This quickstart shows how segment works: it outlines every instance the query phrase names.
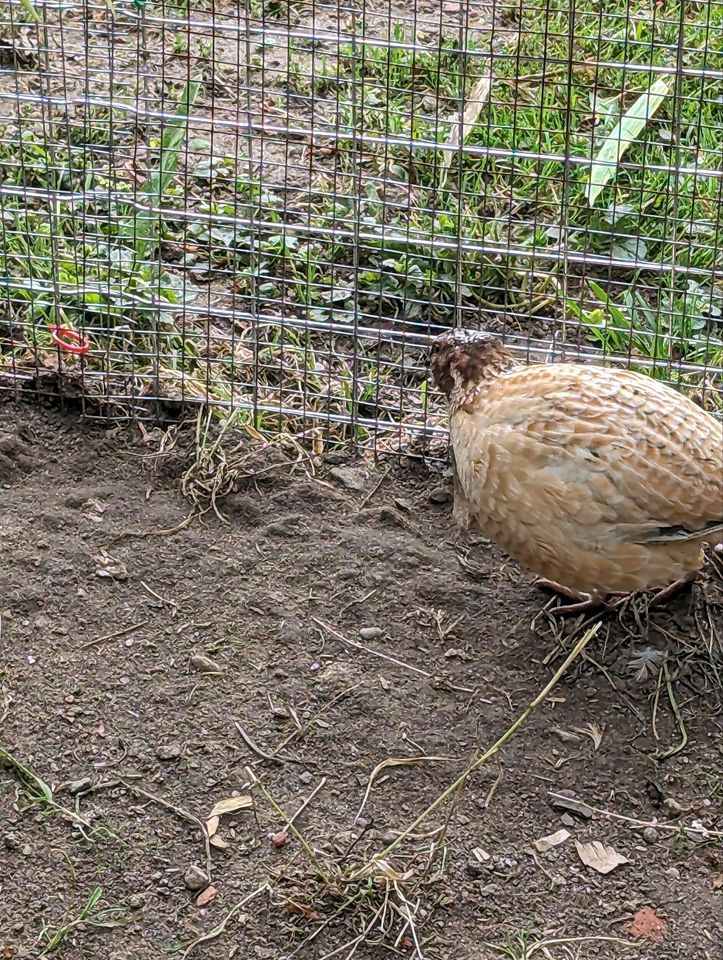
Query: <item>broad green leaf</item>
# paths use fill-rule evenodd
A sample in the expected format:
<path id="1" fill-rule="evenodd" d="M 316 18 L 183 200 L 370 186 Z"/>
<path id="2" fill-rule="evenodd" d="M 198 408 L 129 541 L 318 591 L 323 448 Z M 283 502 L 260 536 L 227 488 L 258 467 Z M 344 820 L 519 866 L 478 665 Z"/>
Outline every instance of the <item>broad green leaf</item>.
<path id="1" fill-rule="evenodd" d="M 637 139 L 644 128 L 658 110 L 669 92 L 669 80 L 660 78 L 654 82 L 647 93 L 641 95 L 629 108 L 606 138 L 592 164 L 586 191 L 586 197 L 591 207 L 603 189 L 616 174 L 619 163 L 631 143 Z"/>

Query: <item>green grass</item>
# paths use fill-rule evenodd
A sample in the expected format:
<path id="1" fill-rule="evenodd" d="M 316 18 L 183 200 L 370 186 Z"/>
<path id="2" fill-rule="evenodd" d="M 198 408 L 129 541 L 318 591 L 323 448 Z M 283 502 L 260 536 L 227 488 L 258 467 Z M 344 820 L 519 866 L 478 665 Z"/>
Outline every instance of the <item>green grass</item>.
<path id="1" fill-rule="evenodd" d="M 155 377 L 165 395 L 215 399 L 223 405 L 255 397 L 267 410 L 245 418 L 254 429 L 277 429 L 285 419 L 273 406 L 339 415 L 402 417 L 400 390 L 411 386 L 412 416 L 427 406 L 424 391 L 396 373 L 400 352 L 344 337 L 292 332 L 282 318 L 405 329 L 462 319 L 544 336 L 564 322 L 570 337 L 674 380 L 676 364 L 723 365 L 723 284 L 712 276 L 723 267 L 723 219 L 718 171 L 723 150 L 723 106 L 716 81 L 693 76 L 681 79 L 678 99 L 667 95 L 591 206 L 585 196 L 592 161 L 621 116 L 657 77 L 649 67 L 674 67 L 679 4 L 671 0 L 652 14 L 647 4 L 578 0 L 571 43 L 566 0 L 530 0 L 521 7 L 519 31 L 474 33 L 461 52 L 456 28 L 434 48 L 410 50 L 410 37 L 398 26 L 388 46 L 366 42 L 314 51 L 306 40 L 292 41 L 278 106 L 288 110 L 291 125 L 307 122 L 310 98 L 316 102 L 315 127 L 338 133 L 297 199 L 278 182 L 282 174 L 249 177 L 246 158 L 222 154 L 186 120 L 195 99 L 205 95 L 195 82 L 166 90 L 164 109 L 174 120 L 142 126 L 120 110 L 88 106 L 80 119 L 53 118 L 55 146 L 49 147 L 34 116 L 1 132 L 2 185 L 34 189 L 35 199 L 6 194 L 2 199 L 0 366 L 32 366 L 36 352 L 53 357 L 51 326 L 90 327 L 91 351 L 85 365 L 123 384 L 136 375 Z M 279 320 L 263 326 L 260 352 L 251 344 L 259 335 L 249 321 L 235 321 L 233 344 L 207 347 L 211 322 L 192 310 L 203 300 L 204 269 L 234 292 L 235 308 Z M 689 4 L 684 32 L 686 68 L 723 70 L 723 5 Z M 486 75 L 492 86 L 465 137 L 466 151 L 442 149 L 454 139 L 454 118 Z M 42 200 L 45 187 L 84 194 L 83 201 Z M 138 141 L 147 148 L 145 169 L 122 163 Z M 365 437 L 365 431 L 335 426 L 338 438 Z M 184 44 L 169 30 L 169 52 L 181 57 Z M 674 177 L 666 167 L 697 168 Z M 615 65 L 624 62 L 648 66 L 634 71 Z M 163 213 L 140 214 L 133 202 Z M 566 165 L 556 158 L 569 150 L 574 162 Z M 198 215 L 189 222 L 179 213 L 185 207 Z M 694 386 L 698 374 L 681 377 Z M 79 364 L 67 356 L 66 371 Z"/>
<path id="2" fill-rule="evenodd" d="M 38 958 L 48 957 L 65 946 L 70 938 L 78 928 L 82 930 L 109 929 L 123 925 L 123 909 L 118 905 L 105 908 L 98 907 L 104 891 L 99 887 L 95 887 L 75 916 L 64 919 L 58 927 L 52 930 L 45 924 L 41 933 L 43 943 L 36 954 Z"/>

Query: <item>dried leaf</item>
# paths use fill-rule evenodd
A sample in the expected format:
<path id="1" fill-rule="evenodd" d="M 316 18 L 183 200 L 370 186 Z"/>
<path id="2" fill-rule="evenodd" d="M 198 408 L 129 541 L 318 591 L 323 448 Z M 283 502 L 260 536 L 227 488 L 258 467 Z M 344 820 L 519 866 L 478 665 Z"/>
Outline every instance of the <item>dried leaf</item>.
<path id="1" fill-rule="evenodd" d="M 619 866 L 630 861 L 617 852 L 611 846 L 606 846 L 599 841 L 593 841 L 585 844 L 575 839 L 575 845 L 580 858 L 585 865 L 601 874 L 607 874 Z"/>
<path id="2" fill-rule="evenodd" d="M 586 187 L 586 195 L 589 205 L 593 206 L 597 198 L 608 182 L 616 176 L 619 163 L 631 143 L 635 141 L 662 104 L 669 92 L 669 83 L 667 79 L 660 78 L 653 83 L 648 92 L 641 94 L 626 112 L 605 139 L 591 167 L 588 183 Z"/>
<path id="3" fill-rule="evenodd" d="M 485 74 L 480 76 L 470 93 L 460 122 L 459 113 L 456 112 L 446 119 L 450 126 L 445 143 L 452 147 L 458 147 L 465 142 L 477 122 L 482 111 L 490 96 L 492 85 L 491 75 Z M 454 155 L 454 150 L 444 150 L 441 166 L 442 173 L 448 170 Z"/>
<path id="4" fill-rule="evenodd" d="M 215 834 L 209 838 L 209 842 L 211 846 L 215 848 L 220 850 L 224 850 L 228 849 L 229 845 L 226 841 L 221 838 L 219 834 Z"/>
<path id="5" fill-rule="evenodd" d="M 535 848 L 541 853 L 545 853 L 569 839 L 571 835 L 569 831 L 565 829 L 560 829 L 554 833 L 546 836 L 534 841 Z"/>
<path id="6" fill-rule="evenodd" d="M 413 874 L 412 870 L 401 873 L 387 860 L 383 859 L 375 859 L 363 869 L 363 875 L 373 877 L 375 881 L 391 880 L 393 882 L 400 882 L 408 880 Z"/>
<path id="7" fill-rule="evenodd" d="M 723 889 L 723 873 L 719 873 L 718 875 L 714 877 L 713 882 L 713 889 L 718 890 Z"/>
<path id="8" fill-rule="evenodd" d="M 575 731 L 590 738 L 593 742 L 594 750 L 597 751 L 601 744 L 603 736 L 603 732 L 596 724 L 589 722 L 582 728 L 574 727 Z"/>
<path id="9" fill-rule="evenodd" d="M 661 940 L 666 934 L 668 930 L 668 923 L 662 918 L 658 916 L 652 908 L 648 907 L 643 907 L 634 914 L 632 921 L 626 927 L 629 933 L 636 939 L 645 939 L 655 941 Z"/>
<path id="10" fill-rule="evenodd" d="M 217 896 L 217 890 L 213 885 L 209 886 L 199 894 L 196 900 L 196 906 L 202 907 L 211 902 Z"/>
<path id="11" fill-rule="evenodd" d="M 574 797 L 550 792 L 550 805 L 554 808 L 565 812 L 570 813 L 583 819 L 591 819 L 593 815 L 592 809 L 583 802 Z"/>
<path id="12" fill-rule="evenodd" d="M 552 732 L 556 734 L 562 742 L 580 742 L 580 737 L 576 734 L 565 730 L 559 727 L 553 727 Z"/>
<path id="13" fill-rule="evenodd" d="M 251 795 L 240 795 L 240 796 L 228 798 L 215 804 L 209 816 L 209 821 L 213 818 L 251 808 L 253 805 L 253 801 Z"/>
<path id="14" fill-rule="evenodd" d="M 322 919 L 321 914 L 314 908 L 292 901 L 288 901 L 286 905 L 289 912 L 302 916 L 308 920 L 317 921 L 321 921 Z"/>
<path id="15" fill-rule="evenodd" d="M 206 825 L 206 829 L 209 839 L 215 835 L 217 831 L 220 824 L 220 816 L 214 815 L 207 820 Z"/>

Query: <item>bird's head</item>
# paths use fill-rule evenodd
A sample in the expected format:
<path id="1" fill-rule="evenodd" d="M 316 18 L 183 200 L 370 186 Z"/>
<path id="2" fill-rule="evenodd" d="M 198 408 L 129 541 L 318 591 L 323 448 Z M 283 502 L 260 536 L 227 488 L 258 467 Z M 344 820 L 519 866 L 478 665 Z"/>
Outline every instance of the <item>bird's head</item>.
<path id="1" fill-rule="evenodd" d="M 435 339 L 431 349 L 430 368 L 435 385 L 457 406 L 462 405 L 467 397 L 481 384 L 513 365 L 514 361 L 499 338 L 482 332 L 458 328 L 446 332 Z"/>

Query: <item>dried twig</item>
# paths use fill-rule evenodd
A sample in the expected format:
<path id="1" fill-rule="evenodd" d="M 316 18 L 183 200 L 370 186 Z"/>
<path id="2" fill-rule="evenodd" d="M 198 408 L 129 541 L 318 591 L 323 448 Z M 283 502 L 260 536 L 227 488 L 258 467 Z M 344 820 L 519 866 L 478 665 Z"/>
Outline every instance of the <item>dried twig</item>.
<path id="1" fill-rule="evenodd" d="M 169 809 L 180 817 L 194 824 L 202 832 L 205 848 L 206 871 L 210 879 L 213 867 L 209 834 L 204 822 L 189 811 L 178 805 L 131 783 L 126 778 L 119 778 L 119 783 L 128 791 L 143 796 L 152 802 Z"/>
<path id="2" fill-rule="evenodd" d="M 311 617 L 311 620 L 324 630 L 339 640 L 346 645 L 357 649 L 390 662 L 400 667 L 428 678 L 433 678 L 432 674 L 422 669 L 390 656 L 344 636 L 332 626 L 322 621 L 315 617 Z"/>
<path id="3" fill-rule="evenodd" d="M 264 883 L 259 887 L 241 900 L 228 912 L 220 923 L 210 931 L 197 937 L 186 946 L 180 960 L 185 960 L 194 949 L 201 944 L 209 942 L 215 939 L 223 933 L 231 919 L 246 905 L 251 901 L 265 892 L 271 892 L 271 887 L 268 883 Z"/>
<path id="4" fill-rule="evenodd" d="M 530 703 L 514 722 L 497 740 L 494 744 L 472 762 L 461 775 L 434 800 L 405 830 L 376 857 L 354 875 L 358 877 L 368 873 L 374 862 L 387 857 L 397 846 L 441 805 L 463 787 L 470 775 L 477 770 L 501 749 L 512 737 L 528 718 L 546 699 L 570 666 L 589 642 L 598 633 L 599 623 L 589 628 L 573 649 L 545 687 Z"/>
<path id="5" fill-rule="evenodd" d="M 585 806 L 595 813 L 628 823 L 635 828 L 655 827 L 657 829 L 678 832 L 682 831 L 693 839 L 705 839 L 710 838 L 723 841 L 723 832 L 706 828 L 688 827 L 682 824 L 661 823 L 656 820 L 641 820 L 591 805 L 585 801 Z M 550 790 L 549 794 L 550 798 L 570 801 L 568 797 Z"/>
<path id="6" fill-rule="evenodd" d="M 119 638 L 135 631 L 146 625 L 146 620 L 126 627 L 112 633 L 96 638 L 81 645 L 81 649 L 87 649 L 107 641 Z"/>

